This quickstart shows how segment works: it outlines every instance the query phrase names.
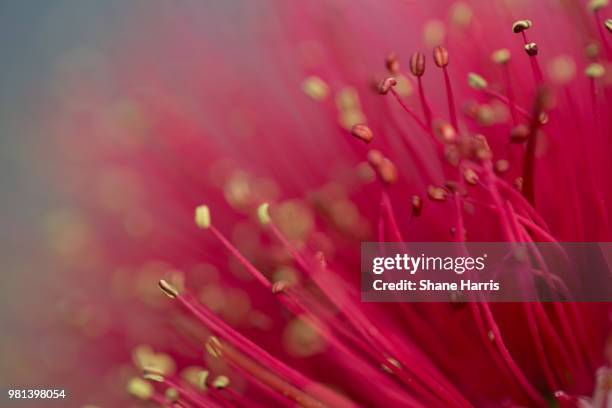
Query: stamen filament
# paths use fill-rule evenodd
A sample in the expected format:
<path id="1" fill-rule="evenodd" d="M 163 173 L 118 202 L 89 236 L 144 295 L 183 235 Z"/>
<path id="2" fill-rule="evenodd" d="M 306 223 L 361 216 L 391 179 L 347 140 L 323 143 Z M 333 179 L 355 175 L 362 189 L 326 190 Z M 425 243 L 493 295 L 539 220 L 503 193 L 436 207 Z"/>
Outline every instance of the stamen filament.
<path id="1" fill-rule="evenodd" d="M 211 224 L 210 229 L 213 233 L 222 243 L 239 261 L 257 280 L 267 288 L 271 290 L 271 284 L 267 278 L 255 267 L 251 264 L 229 240 L 215 227 Z"/>
<path id="2" fill-rule="evenodd" d="M 427 126 L 431 131 L 432 125 L 432 115 L 431 110 L 426 98 L 423 85 L 421 76 L 417 77 L 419 94 L 425 120 Z"/>
<path id="3" fill-rule="evenodd" d="M 405 104 L 401 97 L 394 88 L 391 88 L 390 91 L 395 98 L 403 109 L 413 118 L 422 129 L 423 131 L 428 132 L 429 130 L 428 128 L 416 114 L 414 111 Z"/>
<path id="4" fill-rule="evenodd" d="M 309 408 L 319 408 L 324 407 L 323 403 L 312 397 L 274 374 L 220 340 L 217 339 L 213 342 L 209 341 L 209 344 L 215 349 L 216 353 L 234 365 L 245 371 L 267 386 L 297 403 L 301 406 Z"/>
<path id="5" fill-rule="evenodd" d="M 455 130 L 458 131 L 458 126 L 457 113 L 455 107 L 454 98 L 450 78 L 446 66 L 442 67 L 444 76 L 447 98 L 448 106 L 450 121 Z"/>

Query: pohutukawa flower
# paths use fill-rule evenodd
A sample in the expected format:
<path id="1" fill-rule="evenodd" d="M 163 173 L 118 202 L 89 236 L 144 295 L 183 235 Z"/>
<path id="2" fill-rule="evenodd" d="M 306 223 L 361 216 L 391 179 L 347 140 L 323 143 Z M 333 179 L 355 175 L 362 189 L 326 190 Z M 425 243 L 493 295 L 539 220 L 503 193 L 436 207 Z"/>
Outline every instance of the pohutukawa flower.
<path id="1" fill-rule="evenodd" d="M 113 312 L 109 330 L 93 343 L 104 351 L 108 377 L 120 378 L 131 396 L 163 406 L 325 407 L 543 407 L 605 406 L 611 375 L 610 304 L 462 302 L 465 294 L 457 293 L 454 302 L 417 304 L 361 303 L 359 265 L 361 242 L 447 241 L 506 242 L 611 241 L 612 206 L 610 143 L 610 47 L 603 23 L 606 1 L 591 2 L 592 18 L 587 20 L 574 2 L 508 2 L 503 9 L 488 2 L 454 2 L 437 17 L 429 2 L 375 2 L 363 9 L 348 6 L 331 18 L 317 7 L 282 1 L 265 10 L 277 17 L 250 32 L 248 23 L 236 30 L 189 23 L 201 14 L 159 10 L 147 35 L 125 35 L 125 51 L 117 50 L 82 84 L 82 74 L 64 84 L 66 95 L 53 105 L 53 128 L 69 134 L 60 140 L 75 159 L 86 158 L 78 173 L 71 167 L 62 178 L 98 219 L 62 214 L 48 221 L 52 245 L 63 261 L 83 270 L 100 262 L 91 282 L 110 281 L 111 294 L 76 301 L 77 321 L 94 320 L 100 303 Z M 401 54 L 379 54 L 389 38 L 406 39 Z M 425 56 L 416 49 L 428 49 L 440 70 L 425 71 Z M 258 55 L 266 60 L 254 71 L 243 68 Z M 398 60 L 410 55 L 409 76 L 404 76 Z M 135 369 L 123 368 L 131 347 Z M 129 402 L 112 400 L 103 406 L 128 406 Z M 371 87 L 385 69 L 391 76 Z M 512 21 L 510 14 L 532 18 L 527 20 Z M 249 53 L 232 52 L 249 43 Z M 424 27 L 423 44 L 415 26 Z M 509 54 L 520 46 L 528 53 Z M 145 16 L 157 14 L 149 4 Z"/>

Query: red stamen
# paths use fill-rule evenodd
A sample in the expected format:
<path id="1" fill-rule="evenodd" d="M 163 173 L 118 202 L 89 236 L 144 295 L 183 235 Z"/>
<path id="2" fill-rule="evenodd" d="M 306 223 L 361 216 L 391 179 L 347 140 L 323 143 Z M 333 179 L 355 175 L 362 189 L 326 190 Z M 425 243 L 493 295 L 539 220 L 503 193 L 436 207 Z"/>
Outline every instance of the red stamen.
<path id="1" fill-rule="evenodd" d="M 301 406 L 311 408 L 317 408 L 324 407 L 323 403 L 314 398 L 292 385 L 282 379 L 228 345 L 215 338 L 211 338 L 207 344 L 217 355 L 221 356 L 229 362 L 237 366 L 254 377 L 267 386 L 297 403 Z"/>
<path id="2" fill-rule="evenodd" d="M 254 266 L 250 263 L 230 241 L 215 227 L 211 224 L 210 229 L 213 233 L 222 243 L 238 260 L 257 280 L 267 288 L 271 288 L 271 284 L 267 278 Z"/>
<path id="3" fill-rule="evenodd" d="M 403 109 L 405 111 L 410 115 L 425 132 L 428 132 L 428 128 L 416 114 L 413 110 L 406 105 L 399 94 L 392 88 L 390 88 L 390 91 Z"/>
<path id="4" fill-rule="evenodd" d="M 444 78 L 447 95 L 448 108 L 451 122 L 452 126 L 456 129 L 458 129 L 457 113 L 455 107 L 454 98 L 451 83 L 448 72 L 446 67 L 443 67 Z"/>
<path id="5" fill-rule="evenodd" d="M 523 166 L 523 177 L 522 192 L 526 199 L 534 206 L 535 201 L 535 154 L 538 137 L 538 130 L 541 125 L 540 116 L 548 105 L 549 101 L 549 95 L 546 89 L 542 88 L 538 90 L 538 91 L 531 121 L 529 126 L 530 132 L 527 141 Z"/>

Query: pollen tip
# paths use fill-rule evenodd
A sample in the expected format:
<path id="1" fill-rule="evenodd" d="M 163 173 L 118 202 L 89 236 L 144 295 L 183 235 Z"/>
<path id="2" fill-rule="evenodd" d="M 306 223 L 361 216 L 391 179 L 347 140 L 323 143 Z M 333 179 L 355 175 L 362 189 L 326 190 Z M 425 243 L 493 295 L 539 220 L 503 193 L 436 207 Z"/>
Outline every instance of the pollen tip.
<path id="1" fill-rule="evenodd" d="M 481 76 L 475 73 L 471 72 L 469 73 L 468 74 L 468 83 L 473 89 L 480 90 L 485 89 L 488 85 L 487 81 Z"/>
<path id="2" fill-rule="evenodd" d="M 387 55 L 387 56 L 385 60 L 385 64 L 387 69 L 391 74 L 395 74 L 399 73 L 400 68 L 400 64 L 396 53 L 392 52 Z"/>
<path id="3" fill-rule="evenodd" d="M 440 121 L 435 124 L 434 129 L 437 136 L 442 142 L 446 144 L 450 144 L 455 142 L 457 138 L 457 134 L 454 128 L 450 123 L 444 121 Z"/>
<path id="4" fill-rule="evenodd" d="M 427 192 L 429 197 L 432 201 L 437 201 L 441 202 L 446 200 L 447 198 L 448 193 L 447 192 L 444 188 L 437 186 L 430 185 L 428 188 Z"/>
<path id="5" fill-rule="evenodd" d="M 158 283 L 158 284 L 160 288 L 164 293 L 165 294 L 172 299 L 174 299 L 179 296 L 180 293 L 177 287 L 171 284 L 167 281 L 163 279 L 161 279 Z"/>
<path id="6" fill-rule="evenodd" d="M 200 228 L 205 229 L 209 228 L 211 224 L 210 211 L 208 205 L 201 205 L 195 208 L 195 221 L 196 225 Z"/>
<path id="7" fill-rule="evenodd" d="M 527 139 L 529 135 L 530 131 L 528 126 L 524 124 L 519 124 L 512 129 L 510 133 L 510 141 L 513 143 L 522 143 L 527 140 Z"/>
<path id="8" fill-rule="evenodd" d="M 283 292 L 289 287 L 289 283 L 287 281 L 283 280 L 279 280 L 272 285 L 272 293 L 274 294 L 278 294 Z"/>
<path id="9" fill-rule="evenodd" d="M 302 84 L 302 91 L 312 99 L 316 101 L 322 101 L 329 95 L 330 91 L 328 86 L 324 80 L 319 77 L 315 76 L 309 76 L 304 80 Z"/>
<path id="10" fill-rule="evenodd" d="M 519 20 L 513 23 L 512 27 L 512 31 L 517 34 L 522 32 L 528 29 L 532 26 L 532 22 L 530 20 L 524 19 L 523 20 Z"/>
<path id="11" fill-rule="evenodd" d="M 585 75 L 591 78 L 598 78 L 602 77 L 605 73 L 605 69 L 603 65 L 598 63 L 592 63 L 585 68 Z"/>
<path id="12" fill-rule="evenodd" d="M 608 32 L 612 33 L 612 19 L 607 19 L 604 21 L 604 25 Z"/>
<path id="13" fill-rule="evenodd" d="M 315 259 L 319 265 L 321 269 L 325 269 L 327 266 L 327 262 L 325 256 L 325 254 L 321 251 L 317 251 L 315 255 Z"/>
<path id="14" fill-rule="evenodd" d="M 166 399 L 170 402 L 177 402 L 180 396 L 179 392 L 176 388 L 170 387 L 168 388 L 167 388 L 164 394 L 165 394 Z"/>
<path id="15" fill-rule="evenodd" d="M 128 393 L 133 396 L 142 400 L 147 400 L 151 398 L 154 392 L 152 384 L 139 377 L 132 377 L 128 382 L 126 388 Z"/>
<path id="16" fill-rule="evenodd" d="M 508 171 L 510 166 L 509 161 L 504 159 L 500 159 L 495 162 L 494 167 L 494 171 L 498 174 L 500 175 Z"/>
<path id="17" fill-rule="evenodd" d="M 143 370 L 143 378 L 151 381 L 160 382 L 164 382 L 165 380 L 163 371 L 160 370 L 154 367 L 144 367 Z"/>
<path id="18" fill-rule="evenodd" d="M 463 173 L 464 180 L 465 180 L 467 184 L 472 185 L 476 185 L 479 179 L 479 178 L 478 174 L 474 170 L 470 168 L 466 168 Z"/>
<path id="19" fill-rule="evenodd" d="M 433 58 L 436 65 L 441 68 L 448 66 L 449 62 L 449 58 L 448 51 L 445 47 L 441 46 L 438 46 L 434 48 L 433 53 Z"/>
<path id="20" fill-rule="evenodd" d="M 388 77 L 382 80 L 381 80 L 378 86 L 378 92 L 383 95 L 387 94 L 391 88 L 397 85 L 397 80 L 393 77 Z"/>
<path id="21" fill-rule="evenodd" d="M 270 224 L 271 220 L 269 213 L 269 203 L 266 202 L 259 205 L 257 211 L 258 221 L 259 219 L 260 224 L 265 225 Z"/>
<path id="22" fill-rule="evenodd" d="M 536 43 L 532 42 L 531 43 L 525 44 L 524 48 L 526 52 L 529 56 L 536 56 L 538 53 L 538 47 Z"/>
<path id="23" fill-rule="evenodd" d="M 505 48 L 494 51 L 493 54 L 492 52 L 491 58 L 494 63 L 502 65 L 508 63 L 511 57 L 511 54 L 509 50 Z"/>
<path id="24" fill-rule="evenodd" d="M 206 351 L 212 356 L 216 358 L 218 358 L 222 356 L 222 344 L 218 338 L 214 336 L 210 336 L 206 342 L 205 347 Z"/>
<path id="25" fill-rule="evenodd" d="M 444 183 L 444 187 L 450 192 L 454 194 L 462 195 L 466 195 L 467 191 L 456 181 L 452 180 L 446 180 Z"/>
<path id="26" fill-rule="evenodd" d="M 514 180 L 513 185 L 518 191 L 522 191 L 523 187 L 523 178 L 519 176 Z"/>
<path id="27" fill-rule="evenodd" d="M 375 167 L 379 166 L 382 162 L 384 158 L 384 156 L 379 150 L 373 149 L 368 151 L 367 156 L 368 162 L 374 167 Z"/>
<path id="28" fill-rule="evenodd" d="M 198 372 L 197 377 L 197 387 L 202 390 L 206 390 L 207 386 L 207 380 L 210 374 L 211 373 L 207 370 L 202 370 Z"/>
<path id="29" fill-rule="evenodd" d="M 380 151 L 374 149 L 369 151 L 368 152 L 367 157 L 369 163 L 378 176 L 380 180 L 386 184 L 394 184 L 397 180 L 398 173 L 395 164 L 389 159 L 384 156 Z"/>
<path id="30" fill-rule="evenodd" d="M 587 57 L 594 59 L 595 58 L 599 55 L 600 48 L 598 44 L 594 42 L 593 42 L 586 45 L 584 50 Z"/>
<path id="31" fill-rule="evenodd" d="M 421 77 L 424 73 L 425 69 L 425 62 L 426 64 L 425 56 L 420 52 L 415 52 L 411 57 L 409 66 L 412 74 L 417 77 Z"/>
<path id="32" fill-rule="evenodd" d="M 371 129 L 366 125 L 362 124 L 357 124 L 353 126 L 351 130 L 351 134 L 355 137 L 365 142 L 366 143 L 370 143 L 373 139 L 373 133 Z"/>
<path id="33" fill-rule="evenodd" d="M 589 8 L 593 11 L 595 12 L 600 10 L 607 6 L 609 4 L 609 0 L 591 0 L 589 3 Z"/>
<path id="34" fill-rule="evenodd" d="M 230 381 L 228 377 L 224 375 L 220 375 L 215 378 L 212 383 L 213 387 L 217 389 L 223 389 L 228 387 L 230 383 Z"/>
<path id="35" fill-rule="evenodd" d="M 384 158 L 380 165 L 379 165 L 377 170 L 382 181 L 388 185 L 393 184 L 397 181 L 398 175 L 397 169 L 394 163 L 388 158 Z"/>
<path id="36" fill-rule="evenodd" d="M 495 336 L 493 332 L 494 331 L 489 330 L 487 334 L 488 337 L 490 341 L 494 341 L 495 340 Z"/>
<path id="37" fill-rule="evenodd" d="M 382 369 L 386 372 L 393 375 L 393 371 L 402 368 L 402 366 L 398 360 L 392 357 L 387 357 L 386 361 L 385 362 L 381 364 Z"/>
<path id="38" fill-rule="evenodd" d="M 423 206 L 423 202 L 420 196 L 416 195 L 413 195 L 411 199 L 412 213 L 413 216 L 416 217 L 420 216 L 422 212 Z"/>

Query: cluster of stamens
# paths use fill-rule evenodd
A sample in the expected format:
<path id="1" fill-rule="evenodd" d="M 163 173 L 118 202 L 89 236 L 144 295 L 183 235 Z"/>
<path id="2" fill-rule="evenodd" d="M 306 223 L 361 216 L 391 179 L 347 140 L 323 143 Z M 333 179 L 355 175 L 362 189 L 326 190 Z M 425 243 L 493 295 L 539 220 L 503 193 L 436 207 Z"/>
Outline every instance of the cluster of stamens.
<path id="1" fill-rule="evenodd" d="M 511 242 L 552 240 L 550 230 L 535 211 L 535 146 L 540 129 L 549 121 L 546 111 L 550 109 L 550 93 L 543 85 L 543 76 L 538 63 L 538 45 L 527 40 L 526 31 L 533 27 L 530 20 L 519 20 L 513 24 L 512 31 L 522 37 L 525 51 L 529 57 L 536 83 L 536 99 L 531 110 L 524 109 L 516 103 L 510 87 L 503 95 L 482 76 L 471 71 L 466 79 L 472 89 L 504 104 L 510 111 L 512 123 L 508 130 L 507 143 L 522 147 L 523 172 L 511 182 L 502 179 L 511 167 L 511 157 L 493 160 L 494 154 L 486 137 L 480 133 L 468 131 L 469 126 L 458 118 L 449 71 L 449 51 L 443 46 L 434 47 L 432 54 L 433 62 L 442 72 L 447 99 L 447 119 L 435 119 L 421 80 L 426 70 L 426 56 L 420 52 L 413 53 L 409 61 L 409 71 L 417 82 L 422 115 L 417 114 L 396 91 L 401 68 L 398 56 L 391 52 L 384 62 L 390 75 L 377 85 L 380 95 L 391 95 L 409 115 L 438 154 L 446 180 L 431 181 L 424 190 L 410 196 L 410 218 L 421 217 L 425 211 L 422 197 L 428 197 L 433 205 L 453 205 L 455 223 L 448 229 L 455 240 L 464 241 L 468 235 L 463 216 L 466 204 L 479 205 L 498 216 L 505 239 Z M 418 364 L 411 364 L 410 356 L 400 344 L 380 333 L 375 322 L 360 309 L 359 302 L 348 295 L 350 285 L 339 278 L 330 270 L 322 253 L 310 253 L 308 249 L 297 248 L 277 225 L 269 204 L 265 202 L 257 206 L 255 215 L 260 225 L 276 239 L 316 290 L 317 296 L 302 285 L 282 279 L 274 281 L 241 253 L 212 222 L 209 206 L 203 204 L 195 208 L 194 221 L 197 227 L 213 235 L 250 275 L 291 313 L 304 319 L 364 375 L 389 389 L 400 386 L 408 389 L 428 406 L 465 407 L 471 405 L 442 375 Z M 162 292 L 176 302 L 212 332 L 203 346 L 209 356 L 223 361 L 244 375 L 254 386 L 279 395 L 285 403 L 309 407 L 354 406 L 343 395 L 314 381 L 251 341 L 198 301 L 183 284 L 181 277 L 173 275 L 160 280 L 158 284 Z M 143 366 L 143 379 L 131 379 L 127 389 L 135 396 L 169 406 L 207 407 L 234 401 L 249 407 L 254 405 L 234 391 L 227 376 L 220 375 L 211 380 L 209 370 L 198 369 L 184 381 L 154 366 Z M 487 304 L 470 304 L 469 308 L 487 345 L 487 349 L 503 367 L 506 374 L 515 380 L 528 399 L 538 406 L 546 402 L 509 353 Z M 381 150 L 372 148 L 367 151 L 367 161 L 380 185 L 379 241 L 404 241 L 389 193 L 400 177 L 396 164 Z M 368 145 L 375 142 L 375 133 L 368 125 L 360 123 L 350 128 L 350 135 Z M 552 361 L 546 375 L 551 388 L 558 389 L 558 376 L 575 363 Z M 500 49 L 492 53 L 491 60 L 506 72 L 512 56 L 507 49 Z M 316 100 L 329 91 L 318 80 L 311 79 L 304 90 Z M 601 78 L 605 72 L 601 64 L 593 62 L 584 73 L 591 79 Z M 527 313 L 541 320 L 547 318 L 539 305 L 526 305 Z M 480 201 L 471 196 L 469 189 L 482 188 L 490 201 Z M 554 344 L 558 353 L 579 354 L 583 351 L 567 351 L 567 344 Z M 157 392 L 152 383 L 166 387 L 164 394 Z M 538 333 L 533 334 L 540 347 L 544 337 Z M 398 397 L 401 404 L 410 405 L 411 399 Z M 608 19 L 604 24 L 612 32 L 612 21 Z M 592 9 L 601 10 L 598 2 Z"/>

